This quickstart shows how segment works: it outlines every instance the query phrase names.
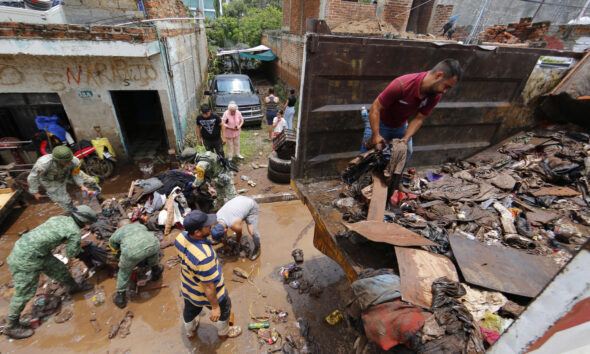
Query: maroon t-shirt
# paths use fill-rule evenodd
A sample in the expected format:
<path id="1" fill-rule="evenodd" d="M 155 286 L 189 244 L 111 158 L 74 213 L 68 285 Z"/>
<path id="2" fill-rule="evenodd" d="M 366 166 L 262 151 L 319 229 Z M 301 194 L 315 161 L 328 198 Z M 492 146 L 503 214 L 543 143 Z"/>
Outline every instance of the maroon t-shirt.
<path id="1" fill-rule="evenodd" d="M 404 75 L 394 79 L 378 97 L 379 101 L 383 107 L 380 113 L 380 119 L 387 127 L 399 127 L 406 124 L 407 120 L 418 112 L 428 116 L 440 100 L 442 95 L 440 95 L 420 97 L 420 86 L 424 77 L 429 72 L 421 72 Z"/>

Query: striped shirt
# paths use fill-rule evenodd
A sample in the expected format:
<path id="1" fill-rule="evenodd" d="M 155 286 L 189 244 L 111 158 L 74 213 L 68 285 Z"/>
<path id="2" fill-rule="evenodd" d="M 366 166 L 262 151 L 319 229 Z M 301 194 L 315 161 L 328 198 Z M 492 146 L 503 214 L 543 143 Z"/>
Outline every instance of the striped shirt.
<path id="1" fill-rule="evenodd" d="M 205 293 L 202 282 L 214 282 L 216 289 L 218 302 L 223 301 L 226 295 L 226 290 L 222 270 L 216 253 L 208 240 L 201 240 L 191 239 L 186 232 L 182 232 L 176 237 L 175 244 L 179 256 L 181 260 L 181 292 L 184 298 L 191 302 L 195 306 L 201 307 L 210 305 Z"/>

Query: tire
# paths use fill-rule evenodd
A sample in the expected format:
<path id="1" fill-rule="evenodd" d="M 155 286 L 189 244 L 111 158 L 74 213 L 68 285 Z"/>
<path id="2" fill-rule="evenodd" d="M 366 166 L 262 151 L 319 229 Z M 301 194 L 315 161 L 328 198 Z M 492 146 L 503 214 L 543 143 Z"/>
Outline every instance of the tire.
<path id="1" fill-rule="evenodd" d="M 269 165 L 268 169 L 270 170 L 271 169 L 277 172 L 285 173 L 289 173 L 290 175 L 291 167 L 291 160 L 283 159 L 279 158 L 276 152 L 274 151 L 270 154 L 269 159 Z"/>
<path id="2" fill-rule="evenodd" d="M 279 172 L 272 169 L 269 166 L 267 175 L 270 180 L 277 183 L 286 184 L 290 183 L 290 172 Z"/>
<path id="3" fill-rule="evenodd" d="M 90 156 L 84 159 L 89 173 L 93 176 L 99 177 L 99 178 L 103 179 L 107 178 L 111 176 L 114 170 L 114 163 L 107 159 L 101 159 L 97 156 Z"/>

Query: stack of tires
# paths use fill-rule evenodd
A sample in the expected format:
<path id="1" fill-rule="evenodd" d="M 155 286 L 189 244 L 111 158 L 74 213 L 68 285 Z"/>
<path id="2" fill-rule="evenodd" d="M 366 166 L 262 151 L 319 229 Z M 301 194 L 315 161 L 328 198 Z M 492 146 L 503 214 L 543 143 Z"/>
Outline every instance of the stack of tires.
<path id="1" fill-rule="evenodd" d="M 278 183 L 290 183 L 291 159 L 295 153 L 296 137 L 294 131 L 290 130 L 284 130 L 283 132 L 273 139 L 273 144 L 274 150 L 269 157 L 268 170 L 268 178 L 272 181 Z"/>

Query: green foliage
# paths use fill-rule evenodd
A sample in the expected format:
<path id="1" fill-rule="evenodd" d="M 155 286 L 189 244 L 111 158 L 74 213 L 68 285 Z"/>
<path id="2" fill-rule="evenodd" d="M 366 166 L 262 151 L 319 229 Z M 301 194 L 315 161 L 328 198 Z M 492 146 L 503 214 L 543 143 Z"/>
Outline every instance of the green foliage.
<path id="1" fill-rule="evenodd" d="M 280 29 L 282 24 L 282 12 L 277 6 L 268 6 L 262 9 L 245 6 L 244 0 L 235 0 L 224 6 L 224 16 L 210 22 L 210 27 L 207 31 L 208 38 L 211 43 L 221 47 L 227 46 L 230 43 L 245 43 L 252 47 L 260 44 L 261 36 L 263 30 L 273 30 Z M 240 14 L 246 14 L 241 17 Z"/>

